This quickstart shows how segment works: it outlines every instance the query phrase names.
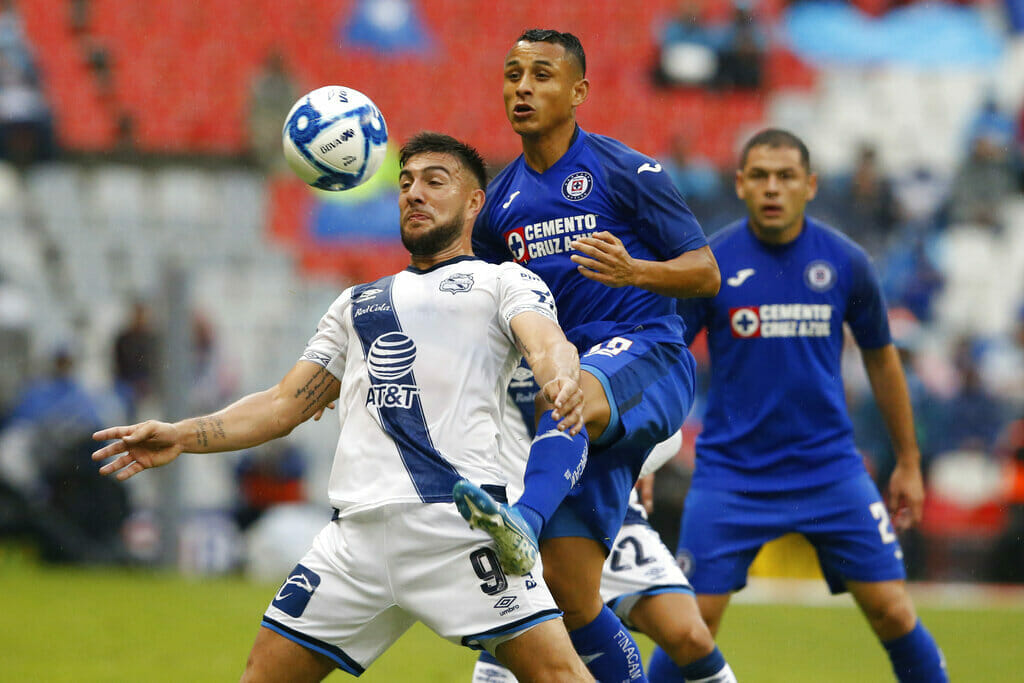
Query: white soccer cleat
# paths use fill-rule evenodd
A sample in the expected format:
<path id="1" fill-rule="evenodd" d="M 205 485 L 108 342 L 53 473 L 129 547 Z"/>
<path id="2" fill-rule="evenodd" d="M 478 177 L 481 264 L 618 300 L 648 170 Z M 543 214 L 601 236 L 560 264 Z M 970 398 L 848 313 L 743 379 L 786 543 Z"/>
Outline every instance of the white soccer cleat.
<path id="1" fill-rule="evenodd" d="M 532 570 L 538 554 L 538 543 L 533 531 L 517 510 L 506 504 L 499 504 L 485 491 L 466 480 L 460 480 L 454 485 L 453 498 L 461 515 L 469 522 L 471 528 L 478 528 L 489 534 L 495 542 L 498 558 L 502 568 L 509 574 L 524 575 Z"/>

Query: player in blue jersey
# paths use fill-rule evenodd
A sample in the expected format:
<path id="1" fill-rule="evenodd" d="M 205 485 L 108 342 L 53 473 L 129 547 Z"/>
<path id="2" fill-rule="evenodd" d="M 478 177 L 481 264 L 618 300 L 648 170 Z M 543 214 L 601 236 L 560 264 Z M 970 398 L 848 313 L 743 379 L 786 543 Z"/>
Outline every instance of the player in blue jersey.
<path id="1" fill-rule="evenodd" d="M 599 680 L 643 680 L 635 645 L 598 591 L 605 557 L 625 515 L 629 493 L 650 448 L 677 432 L 690 408 L 694 389 L 694 365 L 672 297 L 713 296 L 719 288 L 719 272 L 701 228 L 658 163 L 613 139 L 581 130 L 574 112 L 589 96 L 585 55 L 579 40 L 571 34 L 535 29 L 522 34 L 505 58 L 503 91 L 506 114 L 522 143 L 523 153 L 492 181 L 488 201 L 474 229 L 474 253 L 489 261 L 516 261 L 540 276 L 552 291 L 566 335 L 580 350 L 586 431 L 576 438 L 590 438 L 591 455 L 577 487 L 568 487 L 571 472 L 562 467 L 558 449 L 567 448 L 565 439 L 552 438 L 550 406 L 540 400 L 537 433 L 525 475 L 523 496 L 511 509 L 484 502 L 491 513 L 498 509 L 515 519 L 523 518 L 539 539 L 546 580 L 563 612 L 575 646 Z M 722 656 L 709 640 L 709 655 L 694 663 L 696 672 L 722 664 Z M 483 497 L 475 492 L 468 497 L 475 506 Z M 470 508 L 467 516 L 473 524 L 479 516 Z"/>
<path id="2" fill-rule="evenodd" d="M 899 681 L 946 681 L 941 651 L 917 617 L 906 588 L 902 554 L 895 530 L 917 523 L 922 513 L 924 490 L 908 392 L 897 352 L 891 342 L 885 305 L 876 274 L 864 251 L 837 231 L 805 216 L 805 207 L 818 189 L 806 146 L 790 132 L 770 129 L 753 136 L 743 149 L 735 181 L 737 194 L 746 204 L 747 218 L 716 233 L 710 243 L 726 279 L 715 298 L 679 302 L 689 340 L 706 327 L 712 369 L 706 412 L 697 445 L 696 467 L 684 509 L 679 548 L 692 562 L 688 573 L 706 622 L 716 633 L 731 595 L 745 586 L 748 567 L 763 544 L 790 531 L 804 534 L 814 547 L 832 592 L 850 591 L 887 651 Z M 845 322 L 860 348 L 870 383 L 898 457 L 888 485 L 888 507 L 871 479 L 855 446 L 840 371 Z"/>

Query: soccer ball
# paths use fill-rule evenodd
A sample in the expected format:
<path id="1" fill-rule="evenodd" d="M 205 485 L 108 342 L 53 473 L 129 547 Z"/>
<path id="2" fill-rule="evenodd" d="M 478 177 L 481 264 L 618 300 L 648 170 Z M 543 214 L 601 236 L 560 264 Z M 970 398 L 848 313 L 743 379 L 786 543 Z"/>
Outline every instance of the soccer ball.
<path id="1" fill-rule="evenodd" d="M 289 112 L 283 130 L 283 146 L 285 158 L 292 169 L 304 182 L 319 189 L 335 191 L 351 189 L 367 181 L 380 168 L 385 156 L 388 138 L 387 128 L 381 112 L 367 96 L 353 89 L 340 86 L 325 86 L 312 91 L 298 100 Z"/>

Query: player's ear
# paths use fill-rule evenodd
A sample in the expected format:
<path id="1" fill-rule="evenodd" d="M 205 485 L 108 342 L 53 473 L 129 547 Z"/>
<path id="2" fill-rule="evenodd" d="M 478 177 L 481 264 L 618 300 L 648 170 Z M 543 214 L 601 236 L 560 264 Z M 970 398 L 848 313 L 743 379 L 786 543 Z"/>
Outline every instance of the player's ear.
<path id="1" fill-rule="evenodd" d="M 474 219 L 482 209 L 484 205 L 486 197 L 484 190 L 477 188 L 472 190 L 466 207 L 468 214 Z"/>
<path id="2" fill-rule="evenodd" d="M 816 195 L 818 188 L 818 178 L 816 173 L 811 172 L 808 176 L 806 199 L 806 201 L 812 200 Z"/>
<path id="3" fill-rule="evenodd" d="M 585 102 L 589 94 L 589 82 L 587 78 L 582 78 L 573 85 L 573 92 L 572 105 L 575 107 L 579 106 Z"/>
<path id="4" fill-rule="evenodd" d="M 742 181 L 743 179 L 743 173 L 742 169 L 738 169 L 735 173 L 734 180 L 735 178 L 735 190 L 736 194 L 739 199 L 744 200 L 745 198 L 745 194 Z"/>

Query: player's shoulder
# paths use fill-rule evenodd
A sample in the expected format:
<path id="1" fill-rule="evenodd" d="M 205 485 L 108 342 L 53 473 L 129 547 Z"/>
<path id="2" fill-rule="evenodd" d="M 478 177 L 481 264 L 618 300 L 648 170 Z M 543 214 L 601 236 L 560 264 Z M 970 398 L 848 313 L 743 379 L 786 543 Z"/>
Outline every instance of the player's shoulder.
<path id="1" fill-rule="evenodd" d="M 580 134 L 584 137 L 582 143 L 606 169 L 612 172 L 627 172 L 631 175 L 637 175 L 640 169 L 646 168 L 655 173 L 660 172 L 661 168 L 659 163 L 653 158 L 634 149 L 617 139 L 599 134 L 586 132 L 581 130 Z"/>
<path id="2" fill-rule="evenodd" d="M 805 220 L 805 230 L 813 233 L 818 241 L 836 251 L 852 259 L 860 261 L 866 261 L 871 260 L 865 249 L 842 231 L 829 224 L 808 215 Z"/>
<path id="3" fill-rule="evenodd" d="M 533 286 L 542 285 L 546 288 L 547 287 L 542 278 L 526 268 L 517 263 L 511 261 L 507 261 L 499 264 L 486 264 L 495 269 L 497 279 L 504 282 L 523 283 L 527 283 Z"/>
<path id="4" fill-rule="evenodd" d="M 721 228 L 708 237 L 708 243 L 714 253 L 720 248 L 728 248 L 737 244 L 748 236 L 747 223 L 746 219 L 739 219 Z"/>

